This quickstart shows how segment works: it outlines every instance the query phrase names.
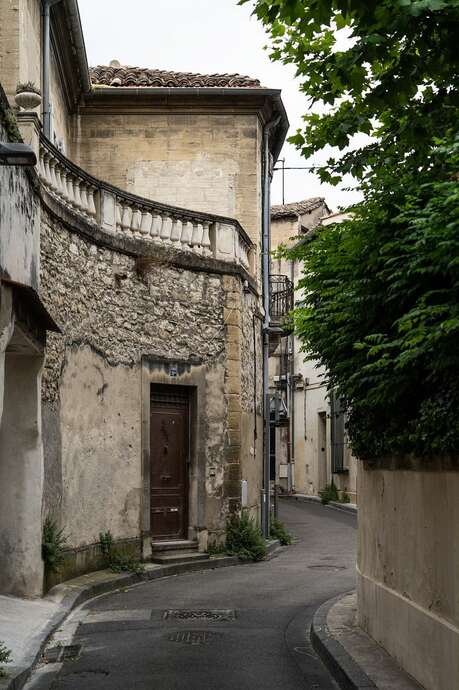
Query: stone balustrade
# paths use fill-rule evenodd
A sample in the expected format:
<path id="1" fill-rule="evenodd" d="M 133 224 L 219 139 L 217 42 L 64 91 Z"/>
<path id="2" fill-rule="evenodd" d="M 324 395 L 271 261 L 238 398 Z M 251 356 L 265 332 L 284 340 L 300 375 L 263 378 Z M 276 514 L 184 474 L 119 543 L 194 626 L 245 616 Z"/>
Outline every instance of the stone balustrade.
<path id="1" fill-rule="evenodd" d="M 51 145 L 45 138 L 40 137 L 38 176 L 46 191 L 73 213 L 78 215 L 87 223 L 99 228 L 107 234 L 140 239 L 160 246 L 215 259 L 240 264 L 249 272 L 253 272 L 253 259 L 254 245 L 238 222 L 234 220 L 165 205 L 133 195 L 91 176 L 76 166 Z"/>

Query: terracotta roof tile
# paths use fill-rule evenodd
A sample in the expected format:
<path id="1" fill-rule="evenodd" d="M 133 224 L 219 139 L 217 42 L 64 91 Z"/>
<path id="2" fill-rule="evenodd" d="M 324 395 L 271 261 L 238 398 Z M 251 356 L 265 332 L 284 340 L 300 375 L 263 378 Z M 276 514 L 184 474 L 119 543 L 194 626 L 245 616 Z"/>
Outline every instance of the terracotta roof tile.
<path id="1" fill-rule="evenodd" d="M 108 66 L 97 66 L 89 68 L 92 86 L 140 87 L 197 87 L 256 88 L 261 86 L 259 80 L 250 77 L 237 74 L 211 74 L 207 75 L 192 73 L 168 71 L 119 65 L 118 61 L 114 61 Z"/>
<path id="2" fill-rule="evenodd" d="M 291 217 L 295 217 L 314 210 L 324 204 L 325 206 L 325 201 L 323 197 L 315 197 L 313 198 L 307 199 L 297 202 L 281 205 L 273 205 L 271 208 L 271 218 L 275 219 Z"/>

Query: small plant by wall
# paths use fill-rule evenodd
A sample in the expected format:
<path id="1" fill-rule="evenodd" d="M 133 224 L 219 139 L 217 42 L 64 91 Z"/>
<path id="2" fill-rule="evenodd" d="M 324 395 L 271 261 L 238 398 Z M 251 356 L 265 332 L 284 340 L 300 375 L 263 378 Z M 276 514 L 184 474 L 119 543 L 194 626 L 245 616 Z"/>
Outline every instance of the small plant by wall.
<path id="1" fill-rule="evenodd" d="M 64 532 L 64 529 L 59 529 L 56 521 L 51 515 L 47 515 L 43 524 L 42 541 L 42 558 L 44 562 L 46 574 L 53 573 L 58 573 L 64 561 L 64 552 L 67 541 L 67 537 Z"/>
<path id="2" fill-rule="evenodd" d="M 321 500 L 322 504 L 327 504 L 330 502 L 339 502 L 339 497 L 338 490 L 333 482 L 329 483 L 331 484 L 326 485 L 324 489 L 320 490 L 318 493 Z"/>
<path id="3" fill-rule="evenodd" d="M 139 574 L 144 572 L 144 565 L 125 547 L 115 547 L 111 531 L 100 533 L 99 538 L 103 556 L 108 568 L 114 572 L 118 573 L 123 572 L 131 572 Z"/>
<path id="4" fill-rule="evenodd" d="M 276 518 L 272 517 L 270 524 L 270 534 L 271 538 L 276 539 L 280 541 L 281 545 L 290 545 L 292 542 L 292 536 L 288 532 L 282 522 Z"/>
<path id="5" fill-rule="evenodd" d="M 4 664 L 8 664 L 11 660 L 11 651 L 3 644 L 5 643 L 0 642 L 0 678 L 6 676 L 8 671 L 4 668 Z"/>
<path id="6" fill-rule="evenodd" d="M 229 554 L 236 555 L 242 560 L 246 560 L 259 561 L 264 559 L 267 554 L 266 543 L 260 530 L 253 519 L 248 515 L 247 511 L 242 511 L 241 516 L 233 515 L 228 521 L 226 527 L 226 549 Z"/>

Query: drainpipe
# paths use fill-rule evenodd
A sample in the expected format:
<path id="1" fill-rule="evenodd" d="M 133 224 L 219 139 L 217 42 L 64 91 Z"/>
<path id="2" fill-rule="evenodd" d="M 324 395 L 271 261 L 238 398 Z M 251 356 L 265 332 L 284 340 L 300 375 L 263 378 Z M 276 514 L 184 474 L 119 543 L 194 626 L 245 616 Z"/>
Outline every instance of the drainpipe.
<path id="1" fill-rule="evenodd" d="M 262 226 L 262 265 L 264 317 L 263 326 L 263 390 L 264 412 L 264 439 L 263 476 L 261 496 L 261 526 L 264 537 L 268 539 L 270 531 L 270 409 L 269 382 L 269 339 L 270 317 L 270 188 L 271 184 L 269 139 L 271 131 L 279 122 L 281 118 L 280 117 L 267 123 L 263 129 L 263 203 Z"/>
<path id="2" fill-rule="evenodd" d="M 43 118 L 43 131 L 48 140 L 51 140 L 51 113 L 50 90 L 50 8 L 62 0 L 42 0 L 43 36 L 42 54 L 43 80 L 42 90 L 43 104 L 42 112 Z"/>

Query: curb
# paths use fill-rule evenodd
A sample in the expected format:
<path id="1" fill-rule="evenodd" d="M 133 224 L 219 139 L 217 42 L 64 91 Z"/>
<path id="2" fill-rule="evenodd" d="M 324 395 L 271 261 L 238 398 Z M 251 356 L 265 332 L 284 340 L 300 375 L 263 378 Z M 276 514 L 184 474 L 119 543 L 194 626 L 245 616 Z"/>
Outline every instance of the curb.
<path id="1" fill-rule="evenodd" d="M 327 617 L 330 610 L 339 600 L 352 592 L 347 592 L 327 601 L 319 607 L 314 615 L 311 626 L 310 636 L 313 647 L 342 690 L 377 690 L 377 687 L 339 642 L 330 634 L 327 624 Z"/>
<path id="2" fill-rule="evenodd" d="M 96 571 L 53 587 L 44 598 L 59 604 L 61 608 L 53 615 L 44 628 L 31 643 L 34 649 L 28 656 L 26 665 L 5 667 L 8 676 L 0 677 L 0 690 L 21 690 L 29 679 L 31 672 L 41 657 L 50 637 L 61 625 L 74 608 L 97 596 L 110 593 L 133 585 L 191 572 L 208 570 L 238 565 L 244 565 L 252 563 L 251 561 L 242 561 L 236 556 L 217 556 L 208 560 L 186 563 L 179 563 L 163 566 L 155 566 L 148 570 L 148 562 L 146 566 L 146 571 L 140 574 L 132 573 L 113 574 L 109 571 Z M 267 543 L 267 556 L 266 560 L 270 560 L 281 547 L 279 540 L 273 540 Z M 93 578 L 99 576 L 100 581 L 84 584 L 84 578 Z"/>
<path id="3" fill-rule="evenodd" d="M 358 507 L 354 504 L 341 503 L 337 502 L 331 501 L 327 504 L 322 504 L 320 497 L 312 495 L 296 494 L 292 494 L 288 495 L 279 495 L 278 498 L 287 499 L 293 499 L 300 502 L 307 502 L 324 505 L 326 507 L 335 509 L 354 514 L 358 514 Z"/>

